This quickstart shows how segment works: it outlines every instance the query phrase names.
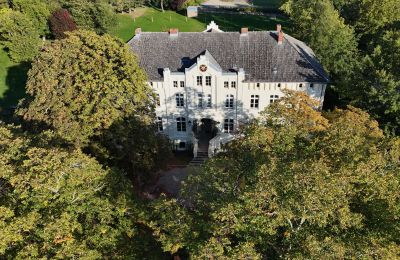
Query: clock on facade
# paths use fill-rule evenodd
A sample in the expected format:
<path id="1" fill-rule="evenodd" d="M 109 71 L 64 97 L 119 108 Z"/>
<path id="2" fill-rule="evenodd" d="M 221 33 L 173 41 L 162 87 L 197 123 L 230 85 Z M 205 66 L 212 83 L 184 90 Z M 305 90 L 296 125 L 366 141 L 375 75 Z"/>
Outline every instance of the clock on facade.
<path id="1" fill-rule="evenodd" d="M 200 68 L 201 73 L 202 72 L 206 72 L 207 70 L 207 66 L 205 65 L 201 65 Z"/>

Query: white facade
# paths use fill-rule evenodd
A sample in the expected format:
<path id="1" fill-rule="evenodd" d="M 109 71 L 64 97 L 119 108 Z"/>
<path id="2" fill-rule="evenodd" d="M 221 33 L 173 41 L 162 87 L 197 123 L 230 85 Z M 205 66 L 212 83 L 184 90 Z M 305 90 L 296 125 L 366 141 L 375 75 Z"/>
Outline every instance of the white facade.
<path id="1" fill-rule="evenodd" d="M 239 69 L 235 72 L 224 72 L 209 53 L 207 52 L 197 58 L 197 63 L 181 72 L 172 72 L 166 67 L 163 72 L 163 81 L 152 81 L 148 83 L 155 92 L 159 99 L 156 109 L 156 113 L 159 120 L 159 130 L 165 134 L 174 141 L 178 150 L 188 149 L 192 139 L 192 129 L 194 122 L 198 122 L 202 119 L 213 119 L 220 133 L 226 133 L 236 129 L 239 124 L 246 123 L 250 119 L 255 117 L 270 104 L 284 95 L 282 90 L 286 89 L 307 92 L 310 96 L 323 103 L 326 86 L 326 83 L 292 82 L 245 82 L 245 70 Z"/>

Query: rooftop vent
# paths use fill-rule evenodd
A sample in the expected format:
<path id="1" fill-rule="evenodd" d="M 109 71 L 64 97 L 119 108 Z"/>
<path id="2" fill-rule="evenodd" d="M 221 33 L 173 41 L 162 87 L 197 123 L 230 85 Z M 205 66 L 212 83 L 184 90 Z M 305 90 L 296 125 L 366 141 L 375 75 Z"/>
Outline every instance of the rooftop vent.
<path id="1" fill-rule="evenodd" d="M 135 35 L 140 35 L 142 31 L 142 29 L 140 28 L 136 28 L 135 31 Z"/>
<path id="2" fill-rule="evenodd" d="M 249 30 L 247 29 L 249 28 L 241 28 L 241 35 L 244 36 L 248 35 Z"/>
<path id="3" fill-rule="evenodd" d="M 282 44 L 283 43 L 284 35 L 282 31 L 282 28 L 280 24 L 278 24 L 277 27 L 277 32 L 278 44 Z"/>

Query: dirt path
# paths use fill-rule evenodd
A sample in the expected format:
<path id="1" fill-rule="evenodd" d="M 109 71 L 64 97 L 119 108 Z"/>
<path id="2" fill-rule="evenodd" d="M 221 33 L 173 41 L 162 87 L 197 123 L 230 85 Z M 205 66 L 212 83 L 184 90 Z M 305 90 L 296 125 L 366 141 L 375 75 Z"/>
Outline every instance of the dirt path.
<path id="1" fill-rule="evenodd" d="M 127 15 L 129 15 L 133 18 L 137 18 L 143 16 L 146 12 L 148 8 L 144 7 L 139 7 L 141 8 L 137 8 L 133 10 L 132 11 L 132 12 Z"/>

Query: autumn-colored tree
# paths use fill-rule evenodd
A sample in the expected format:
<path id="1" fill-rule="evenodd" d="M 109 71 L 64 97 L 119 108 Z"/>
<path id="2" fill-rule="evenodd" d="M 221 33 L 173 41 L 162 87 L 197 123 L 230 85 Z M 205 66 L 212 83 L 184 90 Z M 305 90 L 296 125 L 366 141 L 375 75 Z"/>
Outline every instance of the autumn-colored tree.
<path id="1" fill-rule="evenodd" d="M 77 29 L 77 25 L 76 24 L 73 20 L 68 11 L 68 10 L 64 9 L 60 9 L 55 11 L 52 15 L 49 20 L 51 31 L 53 35 L 56 39 L 62 39 L 66 37 L 65 32 L 73 31 Z"/>
<path id="2" fill-rule="evenodd" d="M 15 259 L 37 259 L 41 258 L 62 259 L 82 258 L 89 259 L 142 259 L 146 256 L 160 259 L 159 250 L 145 237 L 151 237 L 142 231 L 139 224 L 139 214 L 146 214 L 140 208 L 140 202 L 135 200 L 131 183 L 123 174 L 115 169 L 108 169 L 101 165 L 94 159 L 75 149 L 64 149 L 51 145 L 58 143 L 55 135 L 49 132 L 34 136 L 24 134 L 18 127 L 0 126 L 0 258 Z"/>
<path id="3" fill-rule="evenodd" d="M 222 152 L 208 162 L 200 172 L 189 177 L 183 192 L 183 204 L 191 210 L 181 209 L 175 201 L 159 200 L 153 218 L 169 219 L 166 224 L 155 226 L 159 241 L 168 249 L 188 251 L 192 259 L 233 259 L 244 258 L 255 259 L 278 258 L 290 259 L 355 258 L 368 258 L 395 259 L 400 256 L 400 247 L 398 239 L 400 211 L 400 139 L 385 137 L 375 121 L 364 112 L 352 107 L 323 114 L 315 110 L 314 102 L 303 93 L 290 93 L 281 102 L 272 104 L 260 119 L 245 127 L 233 142 L 229 143 Z"/>

